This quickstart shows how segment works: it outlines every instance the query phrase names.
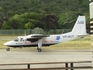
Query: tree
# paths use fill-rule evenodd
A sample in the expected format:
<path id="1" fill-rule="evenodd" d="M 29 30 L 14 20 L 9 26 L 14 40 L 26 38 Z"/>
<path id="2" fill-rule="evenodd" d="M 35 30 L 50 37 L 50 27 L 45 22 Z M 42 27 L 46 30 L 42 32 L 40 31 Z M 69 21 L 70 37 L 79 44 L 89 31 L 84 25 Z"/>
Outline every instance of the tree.
<path id="1" fill-rule="evenodd" d="M 80 5 L 81 4 L 84 2 L 82 0 L 78 0 Z"/>
<path id="2" fill-rule="evenodd" d="M 33 29 L 34 25 L 29 22 L 25 24 L 25 28 L 28 29 Z"/>
<path id="3" fill-rule="evenodd" d="M 56 16 L 53 14 L 49 15 L 48 15 L 43 18 L 42 17 L 42 22 L 46 25 L 45 28 L 48 29 L 56 29 L 58 25 L 57 19 L 58 20 L 57 16 Z"/>
<path id="4" fill-rule="evenodd" d="M 10 24 L 7 22 L 5 20 L 2 26 L 2 29 L 11 29 L 12 28 Z"/>
<path id="5" fill-rule="evenodd" d="M 68 29 L 72 29 L 73 26 L 76 20 L 76 19 L 78 16 L 77 12 L 73 11 L 69 11 L 65 13 L 62 13 L 59 17 L 58 24 L 59 22 L 59 28 L 62 28 L 65 29 L 63 28 Z"/>
<path id="6" fill-rule="evenodd" d="M 19 29 L 32 29 L 32 28 L 35 28 L 38 25 L 39 28 L 39 25 L 41 25 L 40 20 L 42 18 L 42 15 L 38 14 L 38 13 L 33 13 L 32 11 L 31 13 L 25 13 L 20 15 L 16 14 L 11 18 L 12 26 L 14 26 L 15 29 L 15 26 L 16 26 L 16 28 L 19 28 Z M 38 23 L 40 24 L 38 25 Z"/>

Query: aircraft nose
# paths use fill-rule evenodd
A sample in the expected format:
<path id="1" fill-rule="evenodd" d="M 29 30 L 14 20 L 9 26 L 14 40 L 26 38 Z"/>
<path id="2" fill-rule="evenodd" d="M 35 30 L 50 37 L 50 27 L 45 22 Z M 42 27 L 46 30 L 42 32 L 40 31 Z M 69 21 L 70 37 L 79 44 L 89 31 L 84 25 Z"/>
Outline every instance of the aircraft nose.
<path id="1" fill-rule="evenodd" d="M 8 42 L 7 42 L 5 43 L 4 44 L 4 45 L 8 45 Z"/>
<path id="2" fill-rule="evenodd" d="M 5 46 L 10 45 L 11 41 L 4 43 Z"/>

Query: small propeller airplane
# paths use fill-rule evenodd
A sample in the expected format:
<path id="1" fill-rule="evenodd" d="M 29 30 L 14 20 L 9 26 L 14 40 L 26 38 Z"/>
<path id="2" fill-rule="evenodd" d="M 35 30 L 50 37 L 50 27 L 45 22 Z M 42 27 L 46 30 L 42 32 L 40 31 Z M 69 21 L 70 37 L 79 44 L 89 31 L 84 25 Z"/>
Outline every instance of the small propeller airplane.
<path id="1" fill-rule="evenodd" d="M 6 43 L 3 44 L 9 48 L 6 48 L 7 52 L 8 51 L 11 49 L 8 47 L 15 47 L 13 48 L 18 47 L 30 47 L 37 46 L 38 53 L 39 52 L 43 51 L 42 50 L 41 47 L 43 46 L 47 46 L 56 44 L 64 42 L 71 40 L 77 39 L 78 38 L 82 38 L 87 35 L 86 30 L 86 21 L 85 16 L 78 16 L 77 20 L 71 32 L 66 33 L 62 34 L 51 35 L 47 36 L 43 34 L 33 34 L 25 36 L 18 36 L 18 38 L 14 40 L 6 42 Z"/>

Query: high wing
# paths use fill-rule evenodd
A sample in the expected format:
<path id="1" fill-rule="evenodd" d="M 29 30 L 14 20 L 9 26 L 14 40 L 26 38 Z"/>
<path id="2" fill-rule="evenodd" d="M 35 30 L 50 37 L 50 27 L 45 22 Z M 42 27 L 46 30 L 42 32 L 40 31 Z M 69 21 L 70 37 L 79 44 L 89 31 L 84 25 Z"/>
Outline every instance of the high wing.
<path id="1" fill-rule="evenodd" d="M 49 37 L 43 34 L 32 34 L 27 36 L 26 35 L 26 40 L 33 42 L 35 42 L 45 37 Z"/>

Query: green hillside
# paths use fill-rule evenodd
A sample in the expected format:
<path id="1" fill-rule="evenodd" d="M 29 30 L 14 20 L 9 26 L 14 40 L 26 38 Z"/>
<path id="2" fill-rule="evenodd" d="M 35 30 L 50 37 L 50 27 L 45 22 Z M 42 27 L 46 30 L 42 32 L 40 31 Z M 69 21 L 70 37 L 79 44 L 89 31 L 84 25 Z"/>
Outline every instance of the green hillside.
<path id="1" fill-rule="evenodd" d="M 66 28 L 64 29 L 69 28 L 70 30 L 73 26 L 75 22 L 77 17 L 79 16 L 77 15 L 85 15 L 87 19 L 87 29 L 89 29 L 89 1 L 87 0 L 0 0 L 0 29 L 32 29 L 36 27 L 40 27 L 44 29 L 57 29 L 55 28 L 59 29 Z"/>

